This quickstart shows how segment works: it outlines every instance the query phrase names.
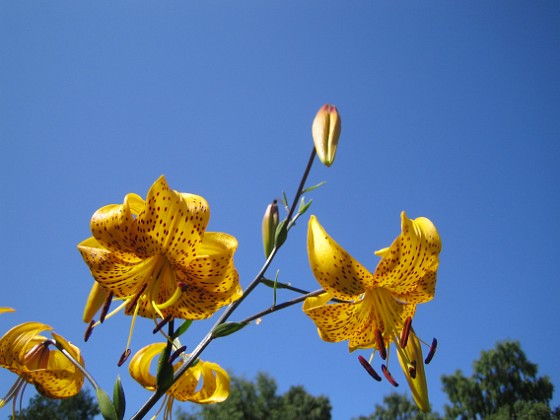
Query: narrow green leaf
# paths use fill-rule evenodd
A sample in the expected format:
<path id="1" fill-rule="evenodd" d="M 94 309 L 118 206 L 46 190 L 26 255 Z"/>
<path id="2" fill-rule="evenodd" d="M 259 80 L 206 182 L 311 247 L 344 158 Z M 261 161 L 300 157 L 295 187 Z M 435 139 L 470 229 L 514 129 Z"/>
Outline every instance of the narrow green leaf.
<path id="1" fill-rule="evenodd" d="M 217 338 L 226 336 L 236 332 L 244 327 L 249 324 L 246 322 L 227 322 L 217 326 L 215 330 L 212 333 L 212 338 Z"/>
<path id="2" fill-rule="evenodd" d="M 192 320 L 185 320 L 181 325 L 174 333 L 172 338 L 174 339 L 179 337 L 188 330 L 192 323 Z"/>
<path id="3" fill-rule="evenodd" d="M 98 404 L 102 415 L 105 420 L 120 420 L 117 416 L 117 412 L 114 406 L 106 392 L 100 388 L 96 388 L 96 393 Z"/>
<path id="4" fill-rule="evenodd" d="M 285 192 L 282 192 L 283 205 L 289 213 L 289 203 L 286 195 Z"/>
<path id="5" fill-rule="evenodd" d="M 310 191 L 314 190 L 320 187 L 325 184 L 326 184 L 326 181 L 323 181 L 313 186 L 305 188 L 302 192 L 302 194 L 303 194 Z"/>
<path id="6" fill-rule="evenodd" d="M 122 420 L 124 417 L 126 405 L 125 396 L 120 377 L 118 375 L 114 385 L 113 394 L 113 404 L 116 410 L 117 418 L 120 420 Z"/>
<path id="7" fill-rule="evenodd" d="M 298 211 L 298 212 L 301 216 L 302 215 L 307 211 L 311 204 L 313 200 L 311 200 L 308 202 L 304 204 L 303 198 L 302 200 Z"/>
<path id="8" fill-rule="evenodd" d="M 157 379 L 157 389 L 165 391 L 170 388 L 173 382 L 174 371 L 172 365 L 169 361 L 171 346 L 167 345 L 160 354 L 158 362 Z"/>
<path id="9" fill-rule="evenodd" d="M 284 219 L 284 220 L 280 222 L 276 230 L 275 237 L 275 245 L 277 249 L 279 249 L 285 241 L 287 238 L 287 219 Z"/>

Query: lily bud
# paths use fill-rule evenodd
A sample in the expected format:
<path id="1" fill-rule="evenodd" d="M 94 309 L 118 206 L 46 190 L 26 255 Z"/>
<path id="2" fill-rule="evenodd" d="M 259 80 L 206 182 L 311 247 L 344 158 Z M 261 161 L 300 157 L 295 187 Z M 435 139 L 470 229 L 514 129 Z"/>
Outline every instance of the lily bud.
<path id="1" fill-rule="evenodd" d="M 430 406 L 422 353 L 420 342 L 412 327 L 410 327 L 408 338 L 408 343 L 406 347 L 397 346 L 398 358 L 415 401 L 417 405 L 423 412 L 430 412 Z"/>
<path id="2" fill-rule="evenodd" d="M 330 167 L 334 161 L 338 142 L 341 131 L 341 121 L 340 116 L 336 107 L 329 104 L 325 104 L 319 110 L 313 122 L 312 129 L 312 134 L 315 146 L 316 153 L 323 164 Z"/>
<path id="3" fill-rule="evenodd" d="M 262 223 L 262 237 L 265 256 L 268 257 L 272 251 L 275 245 L 275 235 L 276 231 L 279 221 L 279 213 L 276 199 L 270 204 L 268 205 L 263 218 Z"/>

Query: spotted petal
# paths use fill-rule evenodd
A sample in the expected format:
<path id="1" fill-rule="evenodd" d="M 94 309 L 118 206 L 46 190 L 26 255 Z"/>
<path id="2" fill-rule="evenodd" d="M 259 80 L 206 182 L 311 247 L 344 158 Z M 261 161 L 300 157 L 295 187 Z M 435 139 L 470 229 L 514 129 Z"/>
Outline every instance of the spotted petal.
<path id="1" fill-rule="evenodd" d="M 433 223 L 426 218 L 421 217 L 414 220 L 408 219 L 403 211 L 401 217 L 402 233 L 398 236 L 390 247 L 375 253 L 382 257 L 374 273 L 374 279 L 375 287 L 382 287 L 392 291 L 395 297 L 407 303 L 421 303 L 431 300 L 435 294 L 436 275 L 439 263 L 438 255 L 441 249 L 441 243 L 439 235 Z"/>
<path id="2" fill-rule="evenodd" d="M 415 310 L 415 306 L 402 304 L 391 297 L 388 292 L 381 290 L 373 292 L 369 292 L 365 294 L 364 298 L 352 303 L 341 303 L 327 304 L 332 297 L 327 292 L 319 296 L 305 299 L 303 310 L 316 324 L 320 337 L 327 342 L 336 342 L 349 340 L 349 350 L 353 351 L 358 348 L 377 348 L 375 337 L 375 330 L 378 329 L 383 332 L 383 336 L 386 342 L 390 342 L 408 316 L 413 317 Z"/>
<path id="3" fill-rule="evenodd" d="M 320 285 L 329 293 L 336 298 L 343 300 L 355 300 L 372 284 L 373 280 L 372 274 L 350 255 L 328 235 L 324 229 L 319 223 L 315 216 L 311 216 L 309 221 L 307 242 L 308 246 L 308 255 L 312 271 Z"/>

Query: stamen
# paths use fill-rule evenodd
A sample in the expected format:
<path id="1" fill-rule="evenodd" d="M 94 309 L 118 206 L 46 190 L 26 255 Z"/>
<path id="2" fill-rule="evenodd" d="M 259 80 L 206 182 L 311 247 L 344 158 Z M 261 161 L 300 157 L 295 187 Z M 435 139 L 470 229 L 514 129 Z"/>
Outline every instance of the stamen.
<path id="1" fill-rule="evenodd" d="M 157 324 L 153 331 L 153 334 L 155 334 L 161 330 L 165 325 L 169 323 L 169 321 L 173 318 L 173 314 L 169 314 Z"/>
<path id="2" fill-rule="evenodd" d="M 438 339 L 434 338 L 431 345 L 430 350 L 428 354 L 425 359 L 425 363 L 426 365 L 430 363 L 434 355 L 437 348 L 437 340 Z"/>
<path id="3" fill-rule="evenodd" d="M 382 371 L 387 380 L 393 385 L 393 386 L 398 387 L 399 385 L 394 379 L 385 364 L 382 364 Z"/>
<path id="4" fill-rule="evenodd" d="M 409 334 L 411 325 L 412 319 L 411 317 L 407 317 L 404 324 L 400 339 L 400 345 L 403 349 L 406 347 Z"/>
<path id="5" fill-rule="evenodd" d="M 416 360 L 412 360 L 408 365 L 408 370 L 409 374 L 412 379 L 415 379 L 416 375 Z"/>
<path id="6" fill-rule="evenodd" d="M 378 350 L 380 353 L 381 358 L 386 361 L 387 355 L 387 354 L 382 334 L 380 330 L 376 328 L 374 332 L 375 339 Z"/>
<path id="7" fill-rule="evenodd" d="M 85 332 L 84 337 L 84 341 L 87 342 L 91 336 L 95 325 L 95 320 L 92 319 L 89 324 Z"/>
<path id="8" fill-rule="evenodd" d="M 140 290 L 138 291 L 134 297 L 126 306 L 125 310 L 125 314 L 127 314 L 132 311 L 133 307 L 134 309 L 140 298 L 143 294 L 147 287 L 147 283 L 144 283 Z"/>
<path id="9" fill-rule="evenodd" d="M 168 361 L 171 364 L 186 350 L 187 346 L 181 346 L 181 347 L 174 351 L 169 358 Z"/>
<path id="10" fill-rule="evenodd" d="M 127 348 L 123 353 L 120 358 L 118 364 L 119 367 L 123 365 L 131 354 L 131 349 L 129 348 Z"/>
<path id="11" fill-rule="evenodd" d="M 103 305 L 100 315 L 100 323 L 103 323 L 110 308 L 110 305 L 112 301 L 113 296 L 113 292 L 110 292 L 107 296 Z"/>
<path id="12" fill-rule="evenodd" d="M 361 356 L 357 356 L 360 363 L 372 378 L 379 382 L 382 379 L 367 360 Z"/>

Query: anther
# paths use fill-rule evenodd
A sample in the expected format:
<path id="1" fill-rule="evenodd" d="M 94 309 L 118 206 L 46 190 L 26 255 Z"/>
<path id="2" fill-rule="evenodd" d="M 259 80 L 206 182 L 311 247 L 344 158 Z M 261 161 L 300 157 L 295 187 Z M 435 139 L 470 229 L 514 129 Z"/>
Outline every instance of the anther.
<path id="1" fill-rule="evenodd" d="M 187 291 L 187 283 L 185 282 L 178 282 L 177 285 L 177 287 L 181 289 L 182 293 L 183 292 Z"/>
<path id="2" fill-rule="evenodd" d="M 155 334 L 161 330 L 165 325 L 169 323 L 169 321 L 173 318 L 173 314 L 169 314 L 162 320 L 157 324 L 153 331 L 153 334 Z"/>
<path id="3" fill-rule="evenodd" d="M 381 358 L 386 361 L 387 354 L 382 334 L 380 330 L 379 329 L 375 329 L 374 333 L 376 344 L 380 353 Z"/>
<path id="4" fill-rule="evenodd" d="M 403 349 L 406 347 L 409 334 L 411 325 L 412 319 L 411 317 L 407 317 L 404 324 L 400 339 L 400 345 Z"/>
<path id="5" fill-rule="evenodd" d="M 412 360 L 408 366 L 408 370 L 409 374 L 412 379 L 415 379 L 416 375 L 416 360 Z"/>
<path id="6" fill-rule="evenodd" d="M 361 356 L 357 356 L 360 363 L 368 373 L 373 379 L 379 382 L 382 379 L 367 360 Z"/>
<path id="7" fill-rule="evenodd" d="M 147 287 L 147 283 L 144 283 L 140 290 L 138 291 L 134 297 L 126 306 L 125 310 L 125 314 L 128 314 L 133 311 L 138 301 L 144 292 Z"/>
<path id="8" fill-rule="evenodd" d="M 92 334 L 95 322 L 96 321 L 92 319 L 88 325 L 88 326 L 86 329 L 84 336 L 84 341 L 87 342 L 91 336 Z"/>
<path id="9" fill-rule="evenodd" d="M 169 363 L 171 364 L 186 350 L 187 346 L 181 346 L 181 347 L 172 353 L 168 360 Z"/>
<path id="10" fill-rule="evenodd" d="M 103 323 L 108 312 L 112 301 L 113 295 L 111 291 L 107 296 L 103 305 L 100 315 L 100 323 Z"/>
<path id="11" fill-rule="evenodd" d="M 425 363 L 426 365 L 430 363 L 432 359 L 435 354 L 437 347 L 437 340 L 438 339 L 434 338 L 431 345 L 430 350 L 428 354 L 425 359 Z"/>
<path id="12" fill-rule="evenodd" d="M 131 352 L 130 348 L 127 348 L 122 354 L 118 362 L 118 366 L 120 367 L 121 366 L 125 363 L 129 356 L 130 356 Z"/>
<path id="13" fill-rule="evenodd" d="M 399 385 L 394 379 L 388 369 L 386 365 L 382 364 L 382 371 L 387 380 L 393 385 L 393 386 L 398 387 Z"/>

